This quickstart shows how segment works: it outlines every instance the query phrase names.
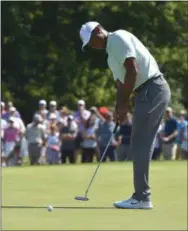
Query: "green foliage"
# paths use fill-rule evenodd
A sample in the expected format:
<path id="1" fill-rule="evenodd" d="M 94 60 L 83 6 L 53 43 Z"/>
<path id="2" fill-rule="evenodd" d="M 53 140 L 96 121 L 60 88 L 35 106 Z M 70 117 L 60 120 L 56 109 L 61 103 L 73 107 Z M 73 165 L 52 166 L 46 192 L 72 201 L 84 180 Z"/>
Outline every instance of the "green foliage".
<path id="1" fill-rule="evenodd" d="M 87 102 L 88 106 L 95 105 L 106 105 L 113 106 L 115 97 L 114 82 L 110 72 L 107 68 L 106 59 L 106 54 L 102 52 L 85 53 L 80 50 L 81 42 L 79 36 L 79 30 L 82 24 L 89 20 L 98 20 L 107 30 L 112 31 L 121 28 L 127 29 L 140 38 L 143 42 L 151 51 L 161 66 L 171 86 L 173 94 L 172 103 L 178 103 L 178 98 L 183 97 L 188 100 L 188 92 L 185 87 L 188 86 L 187 67 L 187 47 L 188 41 L 187 26 L 188 11 L 187 2 L 72 2 L 33 2 L 3 2 L 2 3 L 2 96 L 3 100 L 13 100 L 16 104 L 24 113 L 27 117 L 36 109 L 37 101 L 41 98 L 58 100 L 60 105 L 68 105 L 73 109 L 78 98 L 84 98 Z M 180 93 L 176 94 L 176 89 L 180 89 Z"/>

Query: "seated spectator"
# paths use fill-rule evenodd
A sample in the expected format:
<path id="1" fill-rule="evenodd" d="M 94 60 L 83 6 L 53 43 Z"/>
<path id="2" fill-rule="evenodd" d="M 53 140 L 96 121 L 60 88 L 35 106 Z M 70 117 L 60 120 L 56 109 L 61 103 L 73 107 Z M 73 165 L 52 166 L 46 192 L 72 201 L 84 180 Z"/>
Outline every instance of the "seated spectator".
<path id="1" fill-rule="evenodd" d="M 100 151 L 100 157 L 101 157 L 110 139 L 113 134 L 113 131 L 115 127 L 115 123 L 113 120 L 113 116 L 111 112 L 109 111 L 106 116 L 105 121 L 100 121 L 99 126 L 97 130 L 97 135 L 98 143 Z M 118 143 L 115 138 L 115 135 L 114 135 L 110 144 L 109 148 L 108 148 L 104 159 L 103 160 L 104 163 L 108 157 L 111 161 L 116 161 L 116 148 L 118 145 Z"/>
<path id="2" fill-rule="evenodd" d="M 42 147 L 45 145 L 46 139 L 46 132 L 43 125 L 41 125 L 41 123 L 42 119 L 40 115 L 34 115 L 33 122 L 27 125 L 26 133 L 26 137 L 28 144 L 28 149 L 30 161 L 30 165 L 34 165 L 39 164 L 39 161 L 41 154 Z"/>
<path id="3" fill-rule="evenodd" d="M 118 142 L 119 146 L 117 148 L 117 160 L 119 161 L 132 160 L 131 150 L 130 143 L 132 127 L 132 115 L 128 112 L 125 117 L 125 121 L 124 122 L 120 127 L 118 134 Z"/>
<path id="4" fill-rule="evenodd" d="M 188 121 L 186 119 L 186 113 L 183 109 L 182 111 L 181 109 L 178 122 L 178 134 L 176 139 L 177 145 L 176 156 L 176 160 L 180 159 L 181 157 L 181 140 L 180 138 L 183 128 L 187 125 Z"/>
<path id="5" fill-rule="evenodd" d="M 188 124 L 186 124 L 183 128 L 181 132 L 181 138 L 182 136 L 181 141 L 181 158 L 184 160 L 188 160 Z"/>
<path id="6" fill-rule="evenodd" d="M 48 164 L 57 164 L 59 163 L 59 159 L 60 147 L 59 134 L 57 130 L 57 127 L 54 125 L 53 124 L 50 128 L 50 130 L 49 134 L 47 138 L 47 142 L 46 159 Z"/>
<path id="7" fill-rule="evenodd" d="M 57 102 L 55 101 L 50 101 L 49 106 L 49 111 L 47 115 L 47 118 L 49 121 L 50 117 L 51 114 L 55 114 L 56 116 L 56 120 L 58 121 L 60 117 L 59 112 L 57 109 Z"/>
<path id="8" fill-rule="evenodd" d="M 159 160 L 160 158 L 161 153 L 162 149 L 162 141 L 160 135 L 163 130 L 164 126 L 164 125 L 161 121 L 161 124 L 159 126 L 154 142 L 154 149 L 152 157 L 152 160 Z"/>
<path id="9" fill-rule="evenodd" d="M 161 134 L 161 138 L 163 143 L 162 148 L 163 158 L 166 160 L 173 160 L 175 159 L 177 146 L 176 142 L 176 138 L 178 134 L 178 124 L 177 120 L 173 115 L 173 111 L 171 107 L 168 107 L 166 110 L 165 116 L 164 129 Z"/>
<path id="10" fill-rule="evenodd" d="M 84 129 L 82 133 L 83 140 L 82 145 L 82 158 L 81 162 L 84 163 L 92 163 L 93 161 L 93 159 L 97 152 L 97 143 L 96 130 L 97 128 L 95 122 L 96 118 L 95 115 L 91 115 L 87 122 L 86 123 Z"/>
<path id="11" fill-rule="evenodd" d="M 15 125 L 14 119 L 15 118 L 11 117 L 10 116 L 7 128 L 5 128 L 4 133 L 4 138 L 3 136 L 4 142 L 4 154 L 5 158 L 9 156 L 9 155 L 16 145 L 20 140 L 20 131 Z"/>
<path id="12" fill-rule="evenodd" d="M 67 124 L 64 125 L 60 131 L 60 137 L 62 145 L 61 146 L 61 161 L 62 163 L 66 163 L 67 159 L 69 159 L 69 162 L 73 164 L 74 163 L 76 162 L 75 153 L 75 149 L 76 145 L 75 142 L 78 130 L 77 124 L 75 123 L 73 119 L 74 119 L 72 115 L 69 115 L 67 120 Z"/>
<path id="13" fill-rule="evenodd" d="M 17 110 L 16 109 L 13 104 L 13 102 L 8 102 L 7 107 L 6 113 L 3 114 L 2 117 L 4 119 L 7 121 L 8 121 L 10 116 L 13 116 L 11 115 L 12 111 L 10 111 L 14 108 L 15 109 L 14 113 L 14 117 L 19 118 L 21 118 L 19 111 Z"/>
<path id="14" fill-rule="evenodd" d="M 43 114 L 47 115 L 48 113 L 47 107 L 46 109 L 47 104 L 45 100 L 39 100 L 38 106 L 39 105 L 38 111 L 35 112 L 35 114 L 36 114 L 45 115 Z"/>

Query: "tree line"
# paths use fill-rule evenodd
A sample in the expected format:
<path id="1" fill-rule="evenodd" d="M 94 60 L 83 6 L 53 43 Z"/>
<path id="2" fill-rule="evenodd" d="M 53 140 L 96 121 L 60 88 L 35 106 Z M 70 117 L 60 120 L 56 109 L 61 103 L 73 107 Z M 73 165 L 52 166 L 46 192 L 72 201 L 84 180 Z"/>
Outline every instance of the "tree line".
<path id="1" fill-rule="evenodd" d="M 26 2 L 2 1 L 2 29 L 1 36 L 2 58 L 1 74 L 2 80 L 1 90 L 2 94 L 2 100 L 6 101 L 12 100 L 21 111 L 26 120 L 30 120 L 33 113 L 36 109 L 37 105 L 39 99 L 53 100 L 57 100 L 60 105 L 66 105 L 74 110 L 77 99 L 82 98 L 87 102 L 88 106 L 94 105 L 98 106 L 102 105 L 113 106 L 115 97 L 114 81 L 111 73 L 107 66 L 106 59 L 106 53 L 102 51 L 94 51 L 82 52 L 79 32 L 81 25 L 88 21 L 98 21 L 109 31 L 113 31 L 119 29 L 125 29 L 133 33 L 145 44 L 155 57 L 171 87 L 172 91 L 172 103 L 175 108 L 181 107 L 180 100 L 188 101 L 188 93 L 187 89 L 188 83 L 187 55 L 188 35 L 188 2 L 154 2 L 150 1 L 142 2 L 86 2 L 82 1 L 74 2 L 66 2 L 56 1 L 48 2 L 36 1 Z"/>

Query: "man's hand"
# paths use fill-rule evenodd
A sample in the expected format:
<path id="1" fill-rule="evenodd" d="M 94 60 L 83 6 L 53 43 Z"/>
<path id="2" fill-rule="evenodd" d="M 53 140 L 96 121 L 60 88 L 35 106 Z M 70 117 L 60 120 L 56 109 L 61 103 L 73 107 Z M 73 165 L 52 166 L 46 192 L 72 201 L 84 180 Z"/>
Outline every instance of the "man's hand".
<path id="1" fill-rule="evenodd" d="M 128 106 L 128 104 L 124 103 L 124 104 L 117 106 L 116 104 L 114 116 L 114 120 L 120 124 L 120 125 L 125 121 L 125 117 L 128 111 L 129 111 Z"/>

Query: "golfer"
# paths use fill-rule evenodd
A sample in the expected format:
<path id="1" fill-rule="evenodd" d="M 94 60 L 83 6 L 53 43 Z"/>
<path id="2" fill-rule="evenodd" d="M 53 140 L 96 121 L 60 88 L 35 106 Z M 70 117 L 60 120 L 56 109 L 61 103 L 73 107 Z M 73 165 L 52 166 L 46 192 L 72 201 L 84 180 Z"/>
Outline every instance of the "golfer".
<path id="1" fill-rule="evenodd" d="M 129 199 L 115 202 L 114 206 L 118 208 L 133 209 L 152 209 L 151 192 L 149 185 L 149 168 L 150 162 L 153 152 L 153 143 L 164 112 L 169 102 L 171 95 L 169 86 L 159 69 L 159 68 L 155 60 L 146 47 L 132 34 L 125 30 L 118 30 L 112 33 L 108 32 L 97 22 L 88 22 L 82 26 L 80 32 L 80 36 L 83 43 L 82 50 L 87 46 L 96 49 L 105 49 L 108 55 L 108 65 L 112 72 L 117 88 L 115 115 L 116 120 L 120 122 L 120 124 L 124 121 L 125 115 L 128 111 L 128 106 L 129 98 L 132 92 L 136 94 L 134 101 L 133 123 L 131 141 L 131 146 L 133 158 L 134 176 L 134 187 L 135 191 Z"/>

